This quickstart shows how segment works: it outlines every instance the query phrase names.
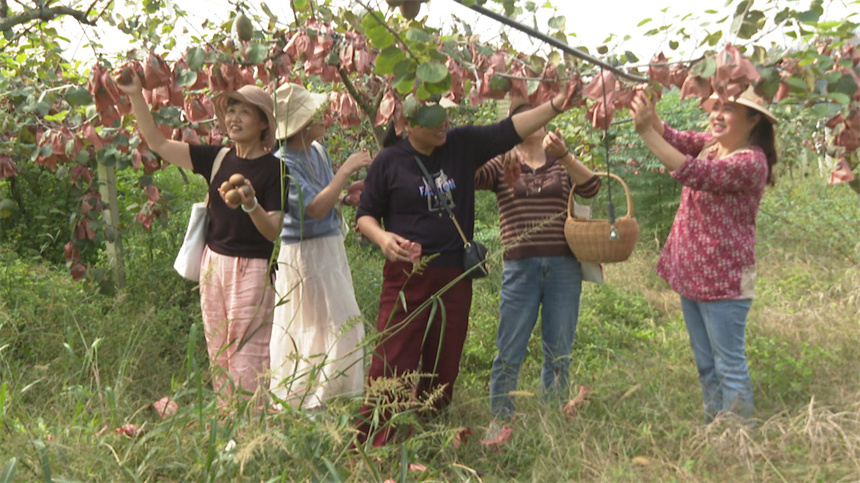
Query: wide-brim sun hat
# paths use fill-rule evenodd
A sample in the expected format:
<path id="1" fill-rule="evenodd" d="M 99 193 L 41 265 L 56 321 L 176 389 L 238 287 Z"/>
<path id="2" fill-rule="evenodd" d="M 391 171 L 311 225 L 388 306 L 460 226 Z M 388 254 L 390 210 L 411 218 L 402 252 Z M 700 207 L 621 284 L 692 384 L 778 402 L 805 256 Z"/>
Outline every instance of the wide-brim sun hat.
<path id="1" fill-rule="evenodd" d="M 769 109 L 765 100 L 755 93 L 754 86 L 750 85 L 740 96 L 735 96 L 728 98 L 729 102 L 739 104 L 754 110 L 762 114 L 771 124 L 776 125 L 778 121 L 775 115 Z M 719 98 L 715 92 L 709 98 L 702 102 L 701 107 L 708 113 Z"/>
<path id="2" fill-rule="evenodd" d="M 266 131 L 266 136 L 261 140 L 264 147 L 269 148 L 274 145 L 275 137 L 275 132 L 274 104 L 270 95 L 264 90 L 259 87 L 251 85 L 246 85 L 235 91 L 224 92 L 215 97 L 213 101 L 216 116 L 222 128 L 225 132 L 229 132 L 225 122 L 225 115 L 229 100 L 233 99 L 256 106 L 264 112 L 268 121 L 268 127 Z"/>
<path id="3" fill-rule="evenodd" d="M 275 95 L 277 102 L 277 113 L 275 135 L 276 139 L 288 139 L 297 133 L 311 122 L 323 106 L 327 104 L 329 98 L 327 94 L 309 92 L 302 85 L 287 83 L 277 89 Z"/>

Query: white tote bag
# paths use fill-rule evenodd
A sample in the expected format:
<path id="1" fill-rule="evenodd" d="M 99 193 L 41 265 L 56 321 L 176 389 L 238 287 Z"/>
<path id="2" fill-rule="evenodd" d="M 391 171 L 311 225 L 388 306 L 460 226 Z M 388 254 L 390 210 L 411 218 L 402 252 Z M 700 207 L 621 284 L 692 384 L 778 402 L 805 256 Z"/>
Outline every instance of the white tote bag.
<path id="1" fill-rule="evenodd" d="M 206 233 L 209 219 L 208 212 L 209 196 L 207 187 L 207 195 L 204 202 L 193 203 L 187 230 L 182 245 L 174 262 L 174 269 L 184 278 L 195 281 L 199 280 L 202 255 L 205 245 Z M 224 147 L 215 158 L 210 179 L 211 183 L 220 167 L 222 161 L 229 149 Z"/>

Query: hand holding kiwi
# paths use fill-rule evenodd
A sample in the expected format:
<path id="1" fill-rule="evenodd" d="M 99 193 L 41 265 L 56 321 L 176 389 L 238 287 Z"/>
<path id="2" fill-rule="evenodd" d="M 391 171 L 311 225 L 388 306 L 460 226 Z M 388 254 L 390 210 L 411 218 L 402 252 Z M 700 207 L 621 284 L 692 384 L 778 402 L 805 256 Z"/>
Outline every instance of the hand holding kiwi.
<path id="1" fill-rule="evenodd" d="M 132 94 L 142 90 L 142 82 L 143 84 L 142 72 L 138 72 L 135 66 L 131 64 L 126 64 L 120 68 L 119 73 L 115 75 L 114 80 L 119 90 L 127 94 Z"/>
<path id="2" fill-rule="evenodd" d="M 248 181 L 241 173 L 236 173 L 230 176 L 229 180 L 223 182 L 219 188 L 219 191 L 228 207 L 235 209 L 254 199 L 255 195 L 255 191 L 249 179 Z"/>

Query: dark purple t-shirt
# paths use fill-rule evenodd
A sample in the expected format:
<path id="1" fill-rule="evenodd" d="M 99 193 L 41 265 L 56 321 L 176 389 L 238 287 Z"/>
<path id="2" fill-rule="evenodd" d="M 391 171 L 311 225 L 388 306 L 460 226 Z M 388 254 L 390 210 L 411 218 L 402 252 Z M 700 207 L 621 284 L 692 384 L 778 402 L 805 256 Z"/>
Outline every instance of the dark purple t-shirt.
<path id="1" fill-rule="evenodd" d="M 453 222 L 424 182 L 421 170 L 413 156 L 419 157 L 446 198 L 467 238 L 473 237 L 475 174 L 477 168 L 494 157 L 511 149 L 522 141 L 508 118 L 498 123 L 484 126 L 467 126 L 450 129 L 444 146 L 436 147 L 429 157 L 417 152 L 405 138 L 379 152 L 368 170 L 357 216 L 372 216 L 381 221 L 385 229 L 422 245 L 422 255 L 441 254 L 431 262 L 430 266 L 457 266 L 462 264 L 463 242 Z"/>
<path id="2" fill-rule="evenodd" d="M 220 167 L 208 189 L 210 197 L 209 211 L 210 219 L 206 241 L 210 249 L 219 254 L 236 257 L 270 259 L 274 245 L 261 234 L 254 224 L 249 215 L 239 208 L 235 209 L 228 208 L 218 192 L 218 187 L 233 174 L 240 173 L 250 180 L 256 192 L 257 199 L 262 208 L 268 211 L 285 211 L 288 182 L 288 169 L 278 158 L 270 154 L 253 159 L 238 158 L 235 148 L 231 149 L 224 158 Z M 210 177 L 216 156 L 222 148 L 218 146 L 198 145 L 190 145 L 190 154 L 194 172 L 200 174 L 208 181 Z"/>

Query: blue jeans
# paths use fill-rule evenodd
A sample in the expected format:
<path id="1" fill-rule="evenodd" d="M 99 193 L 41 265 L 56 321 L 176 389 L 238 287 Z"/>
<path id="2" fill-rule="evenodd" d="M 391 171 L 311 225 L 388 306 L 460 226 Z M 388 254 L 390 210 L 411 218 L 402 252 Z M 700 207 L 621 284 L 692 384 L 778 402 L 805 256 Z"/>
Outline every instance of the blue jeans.
<path id="1" fill-rule="evenodd" d="M 490 404 L 492 416 L 502 419 L 511 418 L 514 408 L 514 397 L 508 393 L 516 390 L 519 372 L 527 351 L 527 345 L 537 320 L 539 309 L 541 313 L 541 332 L 543 355 L 541 391 L 548 400 L 559 400 L 566 394 L 569 378 L 570 352 L 577 325 L 581 291 L 582 276 L 580 263 L 573 257 L 556 256 L 552 257 L 534 257 L 525 259 L 505 261 L 504 265 L 500 307 L 500 319 L 497 338 L 498 353 L 493 362 L 490 384 Z"/>
<path id="2" fill-rule="evenodd" d="M 709 302 L 697 302 L 681 296 L 682 311 L 689 334 L 704 398 L 705 422 L 710 422 L 721 411 L 730 411 L 743 417 L 748 418 L 752 416 L 754 407 L 751 381 L 745 353 L 745 329 L 752 300 L 725 300 Z"/>

